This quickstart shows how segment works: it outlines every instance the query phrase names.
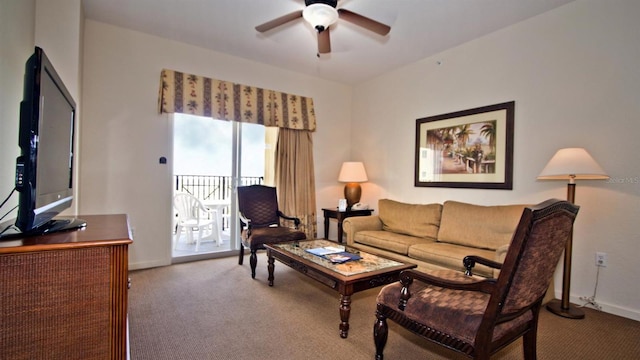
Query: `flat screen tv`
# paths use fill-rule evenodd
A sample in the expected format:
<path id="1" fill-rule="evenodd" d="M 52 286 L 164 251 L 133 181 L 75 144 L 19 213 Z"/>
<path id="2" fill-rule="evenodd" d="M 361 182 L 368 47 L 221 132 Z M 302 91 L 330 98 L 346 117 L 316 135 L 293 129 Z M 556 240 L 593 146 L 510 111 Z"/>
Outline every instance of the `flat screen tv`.
<path id="1" fill-rule="evenodd" d="M 15 187 L 19 194 L 18 210 L 14 228 L 22 235 L 36 235 L 85 226 L 84 220 L 73 218 L 55 218 L 59 213 L 71 206 L 73 199 L 74 127 L 76 111 L 76 104 L 49 59 L 41 48 L 36 47 L 33 55 L 29 57 L 25 66 L 23 99 L 20 105 L 19 143 L 20 153 L 16 163 Z"/>

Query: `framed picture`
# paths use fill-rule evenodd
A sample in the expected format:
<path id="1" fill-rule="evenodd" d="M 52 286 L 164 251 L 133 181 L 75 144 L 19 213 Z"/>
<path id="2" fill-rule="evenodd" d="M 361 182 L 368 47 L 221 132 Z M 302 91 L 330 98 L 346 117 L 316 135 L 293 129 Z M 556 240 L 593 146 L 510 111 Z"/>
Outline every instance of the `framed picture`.
<path id="1" fill-rule="evenodd" d="M 514 101 L 418 119 L 416 121 L 415 172 L 415 187 L 425 187 L 478 188 L 512 190 L 513 172 Z"/>

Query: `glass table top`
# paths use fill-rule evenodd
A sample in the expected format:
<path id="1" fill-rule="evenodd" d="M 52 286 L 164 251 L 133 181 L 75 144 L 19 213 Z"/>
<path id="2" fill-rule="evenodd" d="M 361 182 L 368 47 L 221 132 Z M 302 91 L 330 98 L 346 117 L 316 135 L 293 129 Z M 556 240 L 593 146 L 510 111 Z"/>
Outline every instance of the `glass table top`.
<path id="1" fill-rule="evenodd" d="M 388 259 L 364 252 L 352 247 L 347 246 L 326 240 L 302 240 L 302 241 L 283 243 L 270 245 L 273 247 L 294 254 L 319 265 L 334 271 L 342 275 L 347 276 L 370 272 L 392 267 L 404 265 L 403 263 Z M 359 255 L 362 258 L 358 260 L 352 260 L 342 263 L 334 263 L 322 256 L 315 255 L 307 251 L 308 249 L 323 248 L 325 247 L 342 248 L 347 252 Z"/>

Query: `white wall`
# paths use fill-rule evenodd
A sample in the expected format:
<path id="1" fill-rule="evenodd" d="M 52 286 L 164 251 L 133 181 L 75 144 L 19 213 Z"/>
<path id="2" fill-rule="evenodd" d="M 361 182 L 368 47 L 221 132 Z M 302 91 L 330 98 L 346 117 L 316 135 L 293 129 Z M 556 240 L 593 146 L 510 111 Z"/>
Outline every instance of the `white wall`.
<path id="1" fill-rule="evenodd" d="M 342 126 L 350 122 L 351 88 L 250 61 L 88 20 L 85 25 L 82 144 L 80 214 L 128 213 L 134 232 L 134 242 L 130 249 L 130 265 L 132 269 L 170 264 L 171 206 L 171 130 L 167 115 L 158 115 L 157 104 L 161 70 L 165 68 L 311 97 L 314 101 L 317 118 L 317 131 L 313 134 L 318 208 L 334 205 L 342 188 L 336 180 L 341 162 L 349 159 L 349 128 Z M 157 160 L 163 155 L 169 160 L 167 165 L 160 165 Z"/>
<path id="2" fill-rule="evenodd" d="M 596 300 L 607 311 L 640 320 L 639 284 L 640 272 L 636 259 L 640 249 L 640 234 L 635 226 L 640 214 L 640 166 L 636 149 L 640 125 L 640 71 L 637 64 L 640 57 L 639 24 L 640 2 L 631 0 L 613 2 L 590 0 L 579 0 L 560 8 L 395 71 L 355 87 L 352 127 L 352 156 L 365 161 L 370 180 L 363 188 L 364 201 L 376 204 L 379 197 L 418 203 L 440 202 L 450 199 L 481 204 L 536 203 L 550 197 L 566 198 L 565 182 L 536 181 L 536 177 L 557 149 L 565 147 L 585 147 L 610 175 L 614 181 L 582 181 L 577 184 L 576 201 L 582 207 L 575 225 L 571 301 L 581 305 L 580 296 L 592 297 L 596 280 L 595 251 L 608 252 L 609 266 L 600 270 Z M 415 119 L 515 100 L 514 186 L 513 191 L 414 187 Z M 556 272 L 556 294 L 560 296 L 562 270 Z"/>
<path id="3" fill-rule="evenodd" d="M 81 103 L 80 94 L 81 54 L 81 46 L 83 15 L 80 0 L 36 0 L 35 27 L 35 45 L 42 47 L 58 73 L 64 82 L 71 95 L 77 103 Z"/>
<path id="4" fill-rule="evenodd" d="M 81 81 L 83 14 L 80 0 L 59 0 L 55 1 L 45 0 L 36 0 L 35 27 L 35 44 L 43 49 L 67 88 L 76 103 L 76 114 L 75 135 L 74 174 L 74 201 L 71 208 L 61 214 L 68 215 L 77 214 L 80 201 L 78 197 L 79 191 L 78 181 L 80 152 L 79 144 L 80 140 L 79 131 L 82 121 Z"/>

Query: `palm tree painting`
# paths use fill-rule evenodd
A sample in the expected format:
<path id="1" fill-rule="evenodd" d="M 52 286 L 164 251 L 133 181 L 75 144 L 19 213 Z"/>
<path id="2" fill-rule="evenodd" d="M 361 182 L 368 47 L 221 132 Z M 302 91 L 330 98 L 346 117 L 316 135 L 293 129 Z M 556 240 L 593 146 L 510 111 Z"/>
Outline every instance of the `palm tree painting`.
<path id="1" fill-rule="evenodd" d="M 495 173 L 496 145 L 496 134 L 497 120 L 490 120 L 481 122 L 469 123 L 450 127 L 427 130 L 426 138 L 428 147 L 435 150 L 439 151 L 441 155 L 440 160 L 441 164 L 437 168 L 437 172 L 443 174 L 475 174 L 482 173 L 491 174 Z"/>
<path id="2" fill-rule="evenodd" d="M 496 122 L 495 120 L 484 124 L 481 129 L 481 134 L 488 139 L 490 147 L 494 148 L 495 150 L 496 142 Z"/>

